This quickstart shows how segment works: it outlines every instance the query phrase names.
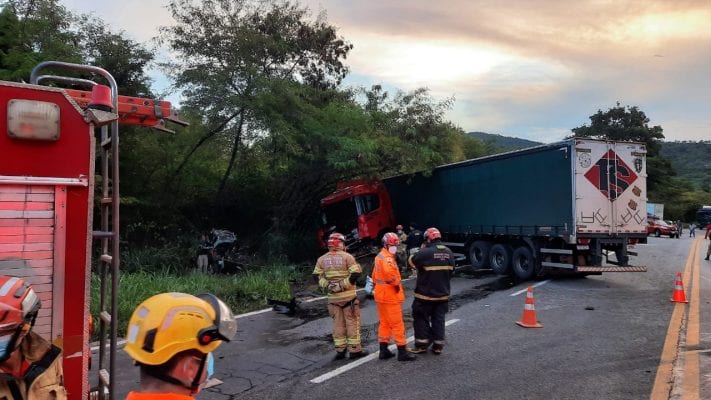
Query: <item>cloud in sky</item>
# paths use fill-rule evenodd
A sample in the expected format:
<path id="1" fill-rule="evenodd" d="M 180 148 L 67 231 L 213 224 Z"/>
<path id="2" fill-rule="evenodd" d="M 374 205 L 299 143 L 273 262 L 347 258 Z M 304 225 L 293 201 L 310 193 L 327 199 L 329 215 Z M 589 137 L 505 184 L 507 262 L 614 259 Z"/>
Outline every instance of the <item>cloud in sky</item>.
<path id="1" fill-rule="evenodd" d="M 447 117 L 467 131 L 484 131 L 542 141 L 558 140 L 569 134 L 571 128 L 585 124 L 598 109 L 606 110 L 617 103 L 639 106 L 650 118 L 652 125 L 661 125 L 668 140 L 698 140 L 711 138 L 711 114 L 708 109 L 711 102 L 711 24 L 711 3 L 699 1 L 536 0 L 446 0 L 435 2 L 428 0 L 357 1 L 353 0 L 305 0 L 315 15 L 325 10 L 329 22 L 338 27 L 341 35 L 355 45 L 346 62 L 352 70 L 346 84 L 370 86 L 375 83 L 408 91 L 426 85 L 438 99 L 455 96 L 455 104 Z M 127 0 L 119 2 L 100 2 L 84 0 L 64 0 L 63 4 L 75 11 L 95 13 L 113 26 L 142 42 L 157 34 L 157 26 L 173 23 L 162 2 Z"/>

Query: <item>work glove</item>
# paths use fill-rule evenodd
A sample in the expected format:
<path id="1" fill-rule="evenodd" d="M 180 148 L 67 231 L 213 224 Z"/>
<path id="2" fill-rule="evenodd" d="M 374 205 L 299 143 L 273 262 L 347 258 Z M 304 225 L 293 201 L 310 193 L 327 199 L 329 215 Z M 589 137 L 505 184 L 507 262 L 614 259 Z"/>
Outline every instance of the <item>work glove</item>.
<path id="1" fill-rule="evenodd" d="M 338 293 L 343 291 L 344 289 L 342 284 L 341 281 L 330 281 L 327 287 L 329 293 Z"/>

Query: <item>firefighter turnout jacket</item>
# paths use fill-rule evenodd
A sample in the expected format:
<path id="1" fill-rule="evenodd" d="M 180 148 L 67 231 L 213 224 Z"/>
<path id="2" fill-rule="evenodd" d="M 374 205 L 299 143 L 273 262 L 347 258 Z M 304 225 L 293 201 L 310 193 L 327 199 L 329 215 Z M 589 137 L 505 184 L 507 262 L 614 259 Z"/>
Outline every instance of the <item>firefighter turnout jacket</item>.
<path id="1" fill-rule="evenodd" d="M 59 348 L 51 344 L 36 333 L 30 331 L 20 344 L 20 350 L 25 360 L 28 364 L 19 378 L 4 372 L 0 372 L 0 399 L 5 400 L 63 400 L 67 398 L 67 394 L 63 385 L 63 377 L 61 352 Z"/>
<path id="2" fill-rule="evenodd" d="M 376 302 L 383 303 L 400 304 L 404 302 L 405 297 L 398 266 L 394 255 L 390 254 L 386 248 L 383 248 L 375 258 L 372 277 L 374 285 L 374 297 Z"/>
<path id="3" fill-rule="evenodd" d="M 450 278 L 454 271 L 455 261 L 452 251 L 438 240 L 428 243 L 418 252 L 409 257 L 409 262 L 410 266 L 418 271 L 414 297 L 426 301 L 445 301 L 449 299 L 450 291 Z"/>
<path id="4" fill-rule="evenodd" d="M 331 250 L 319 258 L 314 269 L 313 274 L 318 277 L 319 286 L 323 288 L 329 288 L 328 299 L 328 303 L 345 303 L 357 298 L 356 291 L 355 280 L 360 276 L 362 269 L 353 256 L 342 250 Z"/>

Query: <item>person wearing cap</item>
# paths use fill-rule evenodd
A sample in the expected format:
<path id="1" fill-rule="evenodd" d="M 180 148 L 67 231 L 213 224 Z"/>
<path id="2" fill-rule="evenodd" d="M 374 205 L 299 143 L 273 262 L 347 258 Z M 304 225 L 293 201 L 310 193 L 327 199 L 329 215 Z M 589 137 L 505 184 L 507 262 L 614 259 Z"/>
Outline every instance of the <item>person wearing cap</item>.
<path id="1" fill-rule="evenodd" d="M 431 344 L 433 354 L 438 355 L 442 353 L 445 341 L 445 315 L 448 310 L 448 303 L 450 292 L 450 280 L 454 270 L 455 260 L 453 253 L 449 248 L 441 243 L 441 233 L 437 228 L 431 227 L 426 230 L 424 235 L 425 241 L 424 247 L 418 252 L 409 258 L 409 265 L 417 270 L 417 277 L 412 306 L 413 325 L 415 333 L 415 347 L 410 351 L 417 354 L 426 352 Z"/>
<path id="2" fill-rule="evenodd" d="M 335 232 L 329 236 L 327 244 L 329 251 L 318 259 L 313 271 L 313 277 L 320 287 L 327 290 L 328 311 L 333 321 L 332 335 L 336 352 L 335 360 L 344 360 L 348 351 L 350 359 L 361 358 L 369 353 L 362 348 L 361 342 L 360 323 L 361 319 L 360 304 L 356 291 L 356 282 L 362 272 L 361 267 L 352 255 L 345 251 L 345 235 Z"/>
<path id="3" fill-rule="evenodd" d="M 21 278 L 0 275 L 0 399 L 26 400 L 67 399 L 67 394 L 63 382 L 61 350 L 50 343 L 32 330 L 41 306 L 40 299 L 30 285 Z"/>
<path id="4" fill-rule="evenodd" d="M 163 400 L 190 400 L 194 394 L 198 393 L 214 371 L 212 352 L 224 342 L 228 342 L 233 339 L 237 329 L 236 319 L 227 305 L 212 294 L 206 293 L 195 296 L 183 293 L 164 293 L 150 297 L 137 307 L 130 318 L 127 330 L 127 342 L 124 349 L 140 368 L 140 389 L 129 393 L 126 400 L 158 399 Z"/>

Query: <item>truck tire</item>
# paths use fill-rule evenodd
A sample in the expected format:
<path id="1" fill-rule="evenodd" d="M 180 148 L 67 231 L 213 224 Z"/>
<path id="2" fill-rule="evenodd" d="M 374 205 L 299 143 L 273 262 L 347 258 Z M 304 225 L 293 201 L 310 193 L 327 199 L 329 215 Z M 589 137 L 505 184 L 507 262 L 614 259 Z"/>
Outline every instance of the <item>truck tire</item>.
<path id="1" fill-rule="evenodd" d="M 484 241 L 475 241 L 470 245 L 469 252 L 469 259 L 471 264 L 473 268 L 478 269 L 483 268 L 487 268 L 489 264 L 489 254 L 492 244 L 488 242 Z"/>
<path id="2" fill-rule="evenodd" d="M 521 280 L 524 281 L 531 279 L 535 273 L 535 261 L 532 252 L 528 246 L 524 245 L 516 248 L 513 252 L 511 262 L 512 269 L 515 276 Z"/>
<path id="3" fill-rule="evenodd" d="M 496 273 L 500 275 L 505 275 L 510 273 L 511 250 L 511 246 L 504 244 L 494 244 L 491 248 L 489 254 L 489 263 L 492 270 Z"/>

